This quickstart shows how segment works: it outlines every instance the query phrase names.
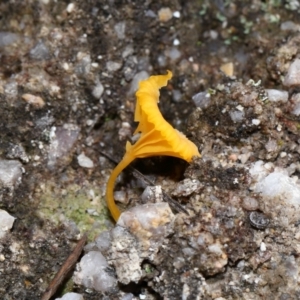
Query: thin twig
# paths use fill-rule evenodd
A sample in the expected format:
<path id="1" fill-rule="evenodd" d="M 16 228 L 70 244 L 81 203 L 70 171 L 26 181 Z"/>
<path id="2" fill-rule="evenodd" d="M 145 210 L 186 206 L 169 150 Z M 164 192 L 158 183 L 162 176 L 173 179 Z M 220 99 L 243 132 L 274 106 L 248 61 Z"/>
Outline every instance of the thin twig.
<path id="1" fill-rule="evenodd" d="M 49 300 L 55 293 L 69 272 L 75 265 L 78 259 L 82 252 L 82 250 L 87 240 L 87 234 L 85 233 L 81 239 L 79 241 L 60 269 L 55 276 L 44 293 L 41 299 L 42 300 Z"/>
<path id="2" fill-rule="evenodd" d="M 173 207 L 175 211 L 180 212 L 182 212 L 188 215 L 189 215 L 188 211 L 180 204 L 175 200 L 168 195 L 167 193 L 162 190 L 163 198 L 166 201 Z M 155 186 L 155 183 L 150 180 L 144 175 L 136 169 L 131 166 L 128 167 L 133 171 L 133 176 L 143 181 L 149 185 L 154 186 Z M 101 151 L 99 151 L 100 154 L 107 158 L 116 164 L 118 162 L 109 155 Z"/>
<path id="3" fill-rule="evenodd" d="M 99 153 L 108 159 L 112 162 L 117 165 L 118 163 L 113 157 L 106 153 L 101 151 L 102 150 L 98 150 Z"/>

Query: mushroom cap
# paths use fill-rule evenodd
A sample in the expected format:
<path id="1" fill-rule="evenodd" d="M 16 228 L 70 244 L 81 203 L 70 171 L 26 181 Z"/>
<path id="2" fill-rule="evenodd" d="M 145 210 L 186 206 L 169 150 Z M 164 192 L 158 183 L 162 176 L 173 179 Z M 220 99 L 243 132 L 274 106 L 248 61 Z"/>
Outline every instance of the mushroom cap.
<path id="1" fill-rule="evenodd" d="M 136 93 L 137 100 L 134 120 L 140 123 L 134 133 L 135 134 L 140 132 L 141 134 L 137 142 L 133 145 L 127 142 L 126 151 L 131 152 L 137 158 L 142 158 L 151 156 L 164 155 L 178 157 L 187 161 L 190 162 L 193 156 L 201 156 L 195 144 L 186 138 L 186 136 L 171 126 L 163 117 L 158 107 L 159 98 L 160 94 L 159 89 L 162 87 L 167 85 L 168 80 L 172 78 L 172 72 L 168 71 L 166 75 L 151 76 L 151 77 L 140 82 L 138 91 Z"/>

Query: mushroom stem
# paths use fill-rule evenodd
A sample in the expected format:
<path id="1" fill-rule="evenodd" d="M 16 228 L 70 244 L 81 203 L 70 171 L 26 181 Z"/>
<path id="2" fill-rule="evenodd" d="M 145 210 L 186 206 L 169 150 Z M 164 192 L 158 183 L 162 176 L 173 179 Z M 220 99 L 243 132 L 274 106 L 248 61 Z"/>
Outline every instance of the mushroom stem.
<path id="1" fill-rule="evenodd" d="M 115 202 L 113 193 L 114 189 L 115 182 L 119 174 L 134 160 L 133 156 L 126 153 L 124 157 L 123 158 L 112 172 L 108 181 L 106 189 L 106 199 L 108 208 L 114 220 L 117 222 L 118 219 L 121 213 Z"/>

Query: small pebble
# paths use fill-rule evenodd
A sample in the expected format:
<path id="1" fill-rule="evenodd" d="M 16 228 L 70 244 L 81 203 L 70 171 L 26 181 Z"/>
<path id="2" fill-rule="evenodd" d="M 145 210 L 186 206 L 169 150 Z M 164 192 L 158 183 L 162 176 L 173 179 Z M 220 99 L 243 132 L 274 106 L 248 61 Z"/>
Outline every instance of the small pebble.
<path id="1" fill-rule="evenodd" d="M 106 259 L 100 252 L 96 251 L 90 251 L 82 257 L 80 262 L 77 266 L 77 270 L 74 274 L 73 278 L 75 283 L 83 285 L 87 288 L 95 289 L 97 291 L 104 292 L 108 292 L 116 286 L 117 280 L 113 277 L 112 272 L 108 273 L 107 270 L 109 266 Z"/>
<path id="2" fill-rule="evenodd" d="M 264 252 L 265 251 L 267 250 L 266 245 L 263 241 L 260 246 L 260 251 Z"/>
<path id="3" fill-rule="evenodd" d="M 87 213 L 92 216 L 99 216 L 99 214 L 94 208 L 90 208 L 86 210 Z"/>
<path id="4" fill-rule="evenodd" d="M 244 209 L 251 211 L 257 210 L 258 208 L 258 202 L 255 198 L 249 197 L 245 197 L 242 202 L 242 205 Z"/>
<path id="5" fill-rule="evenodd" d="M 20 39 L 20 36 L 17 34 L 10 32 L 1 31 L 0 34 L 0 47 L 3 47 L 8 46 L 16 42 Z"/>
<path id="6" fill-rule="evenodd" d="M 124 58 L 128 57 L 128 56 L 133 54 L 134 50 L 132 45 L 127 45 L 123 51 L 122 54 L 122 58 Z"/>
<path id="7" fill-rule="evenodd" d="M 131 137 L 132 135 L 132 128 L 129 122 L 122 122 L 121 127 L 118 133 L 119 135 L 120 140 L 122 140 L 128 137 Z"/>
<path id="8" fill-rule="evenodd" d="M 128 293 L 123 296 L 122 297 L 120 300 L 132 300 L 136 299 L 132 293 Z"/>
<path id="9" fill-rule="evenodd" d="M 92 94 L 96 99 L 100 99 L 104 91 L 104 87 L 100 81 L 99 80 L 96 84 L 96 85 L 93 89 Z"/>
<path id="10" fill-rule="evenodd" d="M 166 54 L 167 58 L 168 56 L 172 62 L 174 62 L 180 58 L 181 56 L 181 52 L 175 47 L 170 48 L 172 49 L 167 50 L 165 54 Z"/>
<path id="11" fill-rule="evenodd" d="M 221 64 L 220 70 L 225 73 L 225 75 L 230 77 L 233 76 L 234 70 L 234 66 L 232 62 L 228 62 L 230 63 L 226 63 L 222 65 Z"/>
<path id="12" fill-rule="evenodd" d="M 211 244 L 213 244 L 214 240 L 214 239 L 211 233 L 209 232 L 201 232 L 198 237 L 197 240 L 198 245 L 202 246 L 206 246 L 206 247 Z"/>
<path id="13" fill-rule="evenodd" d="M 48 166 L 50 169 L 55 167 L 57 160 L 63 158 L 67 158 L 71 150 L 79 135 L 80 129 L 76 125 L 67 123 L 62 126 L 58 127 L 52 126 L 49 135 L 51 141 L 50 143 L 48 155 Z M 45 122 L 47 120 L 42 120 Z"/>
<path id="14" fill-rule="evenodd" d="M 173 90 L 172 91 L 172 97 L 173 101 L 177 103 L 181 101 L 182 97 L 182 95 L 180 91 L 175 89 Z"/>
<path id="15" fill-rule="evenodd" d="M 119 39 L 123 39 L 125 38 L 125 34 L 126 24 L 125 22 L 121 22 L 117 23 L 114 27 L 115 33 L 116 31 L 117 36 Z"/>
<path id="16" fill-rule="evenodd" d="M 118 62 L 110 61 L 109 60 L 106 64 L 106 67 L 109 72 L 114 72 L 118 70 L 122 67 L 122 64 Z"/>
<path id="17" fill-rule="evenodd" d="M 173 44 L 175 46 L 176 46 L 180 45 L 180 41 L 178 39 L 174 39 Z"/>
<path id="18" fill-rule="evenodd" d="M 181 15 L 179 11 L 175 11 L 174 13 L 173 11 L 173 17 L 178 18 L 180 18 Z"/>
<path id="19" fill-rule="evenodd" d="M 84 300 L 83 296 L 80 294 L 71 292 L 69 293 L 64 294 L 62 298 L 57 298 L 54 300 Z"/>
<path id="20" fill-rule="evenodd" d="M 163 202 L 151 204 L 146 204 L 133 207 L 123 212 L 118 220 L 117 225 L 123 228 L 128 230 L 137 237 L 143 239 L 147 236 L 147 242 L 151 236 L 155 240 L 161 237 L 165 234 L 166 227 L 175 217 L 170 208 L 168 204 Z M 148 233 L 145 237 L 145 232 L 146 230 Z"/>
<path id="21" fill-rule="evenodd" d="M 198 192 L 202 185 L 199 180 L 195 179 L 189 179 L 187 178 L 182 181 L 177 183 L 176 186 L 175 190 L 172 192 L 172 196 L 181 197 L 186 197 L 190 195 L 195 192 Z"/>
<path id="22" fill-rule="evenodd" d="M 12 189 L 13 187 L 21 182 L 22 172 L 22 164 L 17 160 L 0 160 L 0 187 L 2 187 Z"/>
<path id="23" fill-rule="evenodd" d="M 287 91 L 272 89 L 266 89 L 267 94 L 268 96 L 268 100 L 272 102 L 282 102 L 284 103 L 288 101 L 288 93 Z"/>
<path id="24" fill-rule="evenodd" d="M 297 24 L 291 21 L 288 21 L 281 23 L 280 28 L 282 31 L 300 31 L 300 25 Z"/>
<path id="25" fill-rule="evenodd" d="M 204 91 L 205 92 L 202 92 L 195 94 L 192 98 L 193 101 L 196 106 L 196 107 L 200 107 L 202 109 L 206 108 L 210 105 L 211 101 L 211 96 L 208 92 Z"/>
<path id="26" fill-rule="evenodd" d="M 74 11 L 75 5 L 74 3 L 69 3 L 66 9 L 67 13 L 72 13 Z"/>
<path id="27" fill-rule="evenodd" d="M 229 111 L 230 118 L 231 118 L 234 123 L 240 122 L 244 120 L 245 115 L 244 111 L 236 110 L 232 111 Z"/>
<path id="28" fill-rule="evenodd" d="M 125 191 L 115 191 L 114 193 L 114 197 L 115 201 L 116 201 L 127 204 L 129 199 L 128 199 Z"/>
<path id="29" fill-rule="evenodd" d="M 299 116 L 300 114 L 300 93 L 295 93 L 297 94 L 293 94 L 291 99 L 292 101 L 293 104 L 294 102 L 292 113 L 297 116 Z"/>
<path id="30" fill-rule="evenodd" d="M 252 119 L 252 124 L 258 126 L 260 124 L 260 120 L 258 119 Z"/>
<path id="31" fill-rule="evenodd" d="M 244 107 L 240 105 L 238 105 L 237 104 L 236 109 L 240 111 L 244 111 Z"/>
<path id="32" fill-rule="evenodd" d="M 32 105 L 34 108 L 39 109 L 43 108 L 45 106 L 45 102 L 41 97 L 30 94 L 23 94 L 22 97 L 22 99 L 26 101 L 27 103 Z"/>
<path id="33" fill-rule="evenodd" d="M 93 168 L 94 166 L 94 164 L 92 160 L 83 153 L 81 153 L 77 158 L 78 163 L 81 167 L 86 168 Z"/>
<path id="34" fill-rule="evenodd" d="M 12 228 L 15 218 L 9 214 L 4 210 L 0 209 L 0 238 L 2 238 L 5 234 L 8 231 Z"/>
<path id="35" fill-rule="evenodd" d="M 214 30 L 210 30 L 209 33 L 210 38 L 214 40 L 216 40 L 217 39 L 219 34 L 218 33 L 218 32 Z"/>
<path id="36" fill-rule="evenodd" d="M 85 75 L 89 73 L 91 69 L 91 58 L 90 54 L 83 52 L 78 52 L 76 57 L 78 62 L 75 67 L 75 70 L 78 75 Z"/>
<path id="37" fill-rule="evenodd" d="M 173 16 L 172 12 L 170 8 L 166 7 L 167 8 L 162 8 L 158 11 L 158 15 L 159 19 L 161 22 L 165 22 L 169 21 L 172 17 Z"/>
<path id="38" fill-rule="evenodd" d="M 103 253 L 107 251 L 111 248 L 111 236 L 110 231 L 104 231 L 100 233 L 100 234 L 95 240 L 96 245 L 99 250 Z"/>
<path id="39" fill-rule="evenodd" d="M 162 188 L 158 185 L 159 186 L 147 186 L 143 193 L 142 192 L 141 198 L 144 203 L 148 203 L 152 202 L 153 203 L 162 202 L 163 200 Z"/>
<path id="40" fill-rule="evenodd" d="M 271 153 L 269 152 L 274 152 L 278 150 L 278 144 L 277 140 L 273 139 L 269 139 L 267 143 L 265 144 L 265 148 L 267 151 L 267 152 Z"/>
<path id="41" fill-rule="evenodd" d="M 292 62 L 284 79 L 283 84 L 284 85 L 288 87 L 299 86 L 300 84 L 300 59 L 298 58 Z"/>
<path id="42" fill-rule="evenodd" d="M 91 126 L 94 125 L 94 120 L 88 119 L 87 121 L 86 119 L 86 124 L 87 126 Z"/>
<path id="43" fill-rule="evenodd" d="M 287 156 L 287 153 L 285 152 L 281 152 L 280 155 L 281 158 L 283 158 Z"/>
<path id="44" fill-rule="evenodd" d="M 7 84 L 5 84 L 4 89 L 5 94 L 10 98 L 13 98 L 18 96 L 18 85 L 16 81 L 15 80 L 11 80 L 10 82 L 9 80 Z"/>
<path id="45" fill-rule="evenodd" d="M 22 145 L 10 144 L 7 150 L 6 157 L 10 159 L 19 159 L 24 163 L 28 163 L 29 161 L 29 157 L 28 157 L 24 148 Z"/>
<path id="46" fill-rule="evenodd" d="M 164 67 L 167 65 L 167 60 L 165 55 L 159 55 L 157 58 L 157 59 L 159 66 Z"/>
<path id="47" fill-rule="evenodd" d="M 69 64 L 66 62 L 65 61 L 62 65 L 63 69 L 66 71 L 68 71 L 70 68 Z"/>
<path id="48" fill-rule="evenodd" d="M 300 114 L 300 103 L 296 103 L 292 112 L 294 115 L 299 116 Z"/>
<path id="49" fill-rule="evenodd" d="M 37 60 L 46 60 L 50 58 L 50 52 L 48 48 L 43 41 L 40 40 L 30 51 L 29 53 L 31 58 Z"/>
<path id="50" fill-rule="evenodd" d="M 145 16 L 148 17 L 152 18 L 156 18 L 156 14 L 151 10 L 146 10 L 145 12 Z"/>
<path id="51" fill-rule="evenodd" d="M 130 89 L 128 93 L 129 95 L 133 95 L 136 91 L 138 89 L 138 85 L 141 80 L 145 80 L 146 79 L 150 76 L 148 72 L 144 71 L 142 71 L 135 74 L 131 83 Z"/>

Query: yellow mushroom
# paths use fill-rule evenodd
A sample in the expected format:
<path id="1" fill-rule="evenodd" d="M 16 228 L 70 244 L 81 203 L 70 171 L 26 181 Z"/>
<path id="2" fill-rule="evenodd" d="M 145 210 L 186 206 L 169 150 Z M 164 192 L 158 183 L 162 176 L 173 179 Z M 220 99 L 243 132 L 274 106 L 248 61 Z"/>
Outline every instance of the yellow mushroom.
<path id="1" fill-rule="evenodd" d="M 201 156 L 195 144 L 186 138 L 186 136 L 172 127 L 163 117 L 158 107 L 157 103 L 159 102 L 160 88 L 167 85 L 168 80 L 172 78 L 172 74 L 169 70 L 167 75 L 152 76 L 149 78 L 140 82 L 138 91 L 136 93 L 137 100 L 134 120 L 140 123 L 134 133 L 140 133 L 140 137 L 133 145 L 128 141 L 126 145 L 126 152 L 123 158 L 112 172 L 107 184 L 106 197 L 108 207 L 115 221 L 117 221 L 120 215 L 120 211 L 115 203 L 113 193 L 115 180 L 120 173 L 135 159 L 163 155 L 177 157 L 190 162 L 193 156 Z"/>

